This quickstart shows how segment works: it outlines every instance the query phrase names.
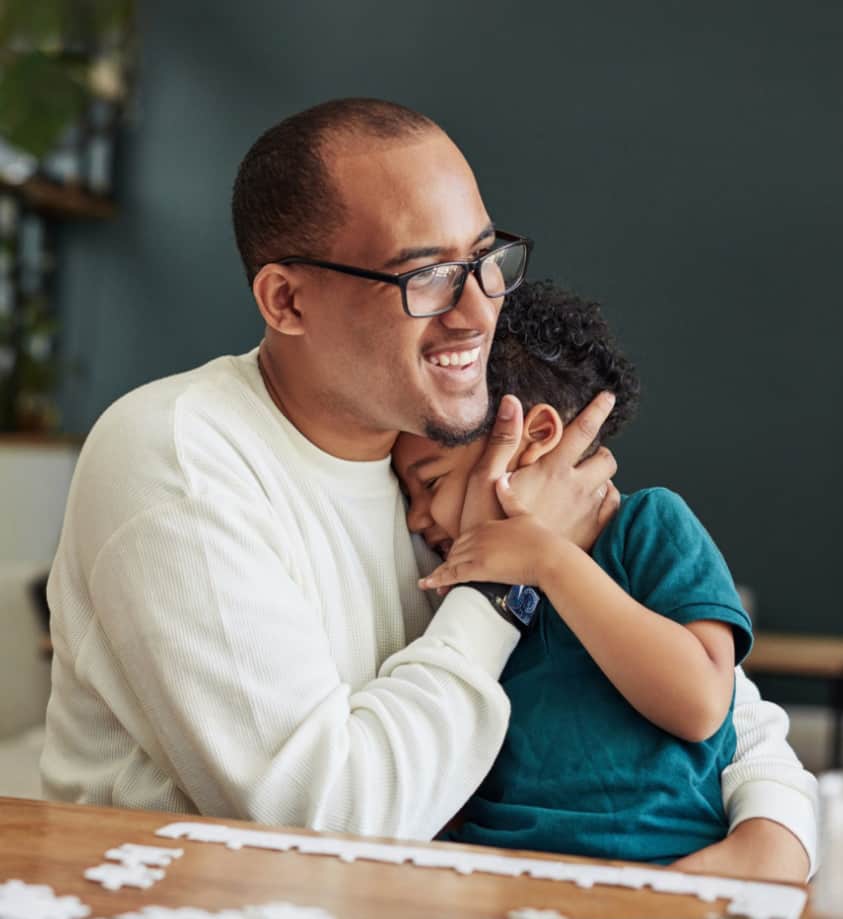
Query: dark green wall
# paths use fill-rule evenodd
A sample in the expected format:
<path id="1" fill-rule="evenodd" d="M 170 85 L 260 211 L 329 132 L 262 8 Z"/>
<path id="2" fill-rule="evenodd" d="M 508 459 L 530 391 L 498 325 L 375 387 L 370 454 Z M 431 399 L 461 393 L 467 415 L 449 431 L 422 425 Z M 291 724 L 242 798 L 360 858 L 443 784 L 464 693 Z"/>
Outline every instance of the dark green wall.
<path id="1" fill-rule="evenodd" d="M 490 211 L 500 225 L 536 238 L 533 276 L 551 276 L 603 301 L 646 384 L 640 419 L 617 445 L 623 489 L 663 483 L 683 493 L 719 541 L 738 580 L 754 585 L 760 600 L 760 620 L 765 627 L 841 632 L 840 448 L 843 202 L 843 6 L 829 3 L 529 2 L 290 2 L 243 0 L 235 4 L 149 0 L 141 8 L 141 60 L 136 121 L 127 131 L 121 164 L 120 217 L 106 226 L 74 226 L 63 233 L 62 284 L 66 352 L 84 371 L 66 383 L 66 426 L 83 431 L 111 400 L 139 383 L 257 343 L 260 327 L 236 257 L 227 213 L 231 182 L 240 158 L 262 129 L 295 111 L 332 96 L 371 95 L 399 100 L 430 115 L 446 127 L 474 165 Z"/>

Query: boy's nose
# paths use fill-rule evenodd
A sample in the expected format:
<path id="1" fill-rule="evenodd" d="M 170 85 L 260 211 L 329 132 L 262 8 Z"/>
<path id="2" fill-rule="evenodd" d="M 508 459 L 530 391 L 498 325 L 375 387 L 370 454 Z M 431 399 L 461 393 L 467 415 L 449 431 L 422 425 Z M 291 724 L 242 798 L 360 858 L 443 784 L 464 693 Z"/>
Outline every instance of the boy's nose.
<path id="1" fill-rule="evenodd" d="M 432 525 L 433 521 L 430 515 L 428 502 L 421 503 L 413 501 L 407 515 L 407 521 L 409 530 L 414 533 L 420 533 Z"/>

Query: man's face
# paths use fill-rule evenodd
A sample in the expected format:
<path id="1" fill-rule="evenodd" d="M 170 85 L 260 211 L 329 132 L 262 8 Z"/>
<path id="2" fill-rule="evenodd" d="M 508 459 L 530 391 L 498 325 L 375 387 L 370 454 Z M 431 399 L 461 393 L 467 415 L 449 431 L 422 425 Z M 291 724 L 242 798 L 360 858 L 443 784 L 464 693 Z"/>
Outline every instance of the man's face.
<path id="1" fill-rule="evenodd" d="M 480 426 L 487 411 L 486 362 L 502 299 L 487 299 L 473 276 L 469 277 L 458 305 L 449 313 L 434 318 L 409 318 L 403 311 L 399 287 L 319 269 L 303 269 L 298 295 L 306 333 L 299 345 L 308 349 L 306 360 L 318 390 L 321 406 L 328 406 L 337 424 L 355 435 L 406 430 L 419 434 L 437 427 L 457 436 Z M 490 248 L 495 237 L 472 172 L 459 151 L 443 133 L 433 131 L 411 141 L 374 141 L 325 156 L 349 216 L 322 257 L 332 261 L 395 274 L 438 262 L 474 257 Z M 438 362 L 442 354 L 461 356 L 458 361 Z"/>
<path id="2" fill-rule="evenodd" d="M 450 448 L 444 447 L 427 438 L 403 433 L 397 438 L 392 451 L 392 462 L 409 502 L 407 517 L 408 528 L 413 532 L 422 534 L 427 544 L 445 558 L 458 534 L 469 475 L 486 446 L 487 438 L 481 438 L 467 445 Z"/>

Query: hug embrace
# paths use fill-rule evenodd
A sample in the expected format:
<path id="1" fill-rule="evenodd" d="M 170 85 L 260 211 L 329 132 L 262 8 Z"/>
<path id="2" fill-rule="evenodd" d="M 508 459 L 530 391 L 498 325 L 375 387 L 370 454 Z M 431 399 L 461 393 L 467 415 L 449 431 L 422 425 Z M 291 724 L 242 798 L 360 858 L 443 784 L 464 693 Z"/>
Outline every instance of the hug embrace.
<path id="1" fill-rule="evenodd" d="M 680 864 L 690 869 L 804 881 L 815 857 L 815 784 L 786 743 L 787 717 L 759 695 L 737 665 L 751 647 L 751 629 L 724 561 L 700 522 L 678 496 L 660 487 L 622 496 L 611 483 L 618 467 L 604 442 L 631 416 L 639 394 L 635 373 L 614 344 L 597 307 L 549 285 L 525 282 L 532 241 L 494 226 L 464 156 L 441 128 L 419 113 L 377 99 L 332 101 L 287 118 L 258 138 L 240 165 L 232 201 L 235 234 L 251 291 L 266 327 L 259 347 L 138 388 L 113 404 L 96 423 L 81 453 L 49 587 L 54 651 L 53 680 L 42 769 L 46 792 L 56 799 L 242 818 L 264 823 L 412 839 L 434 838 Z"/>

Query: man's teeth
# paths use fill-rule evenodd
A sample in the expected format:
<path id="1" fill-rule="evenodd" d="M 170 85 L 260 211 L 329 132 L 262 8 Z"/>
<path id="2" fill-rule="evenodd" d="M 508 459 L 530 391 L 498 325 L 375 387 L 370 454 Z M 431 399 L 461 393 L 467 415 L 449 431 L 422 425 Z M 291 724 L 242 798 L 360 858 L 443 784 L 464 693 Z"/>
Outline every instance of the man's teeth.
<path id="1" fill-rule="evenodd" d="M 437 366 L 465 366 L 473 362 L 480 356 L 480 347 L 467 351 L 435 354 L 428 358 L 429 362 Z"/>

